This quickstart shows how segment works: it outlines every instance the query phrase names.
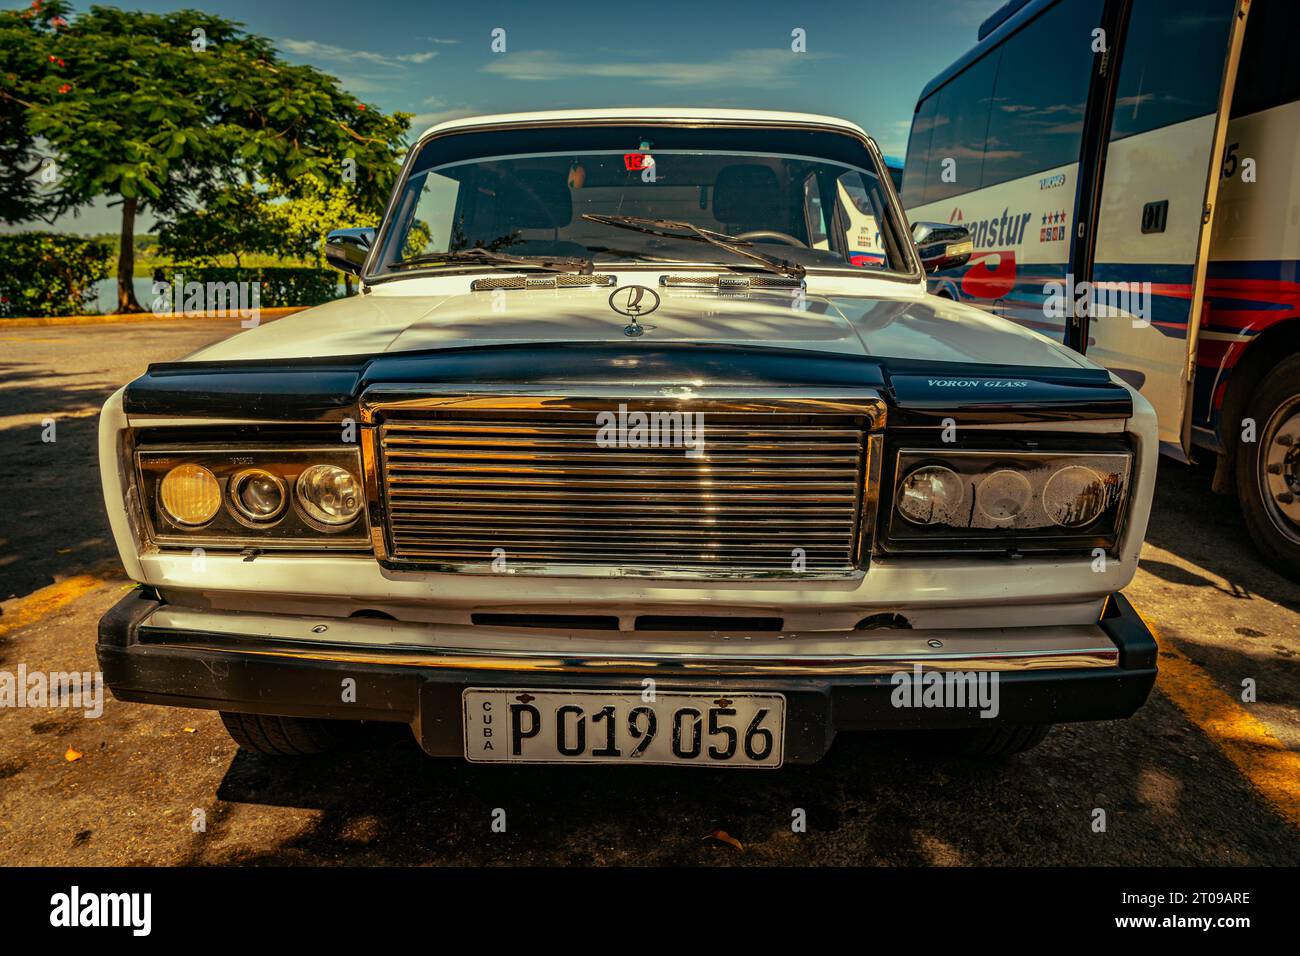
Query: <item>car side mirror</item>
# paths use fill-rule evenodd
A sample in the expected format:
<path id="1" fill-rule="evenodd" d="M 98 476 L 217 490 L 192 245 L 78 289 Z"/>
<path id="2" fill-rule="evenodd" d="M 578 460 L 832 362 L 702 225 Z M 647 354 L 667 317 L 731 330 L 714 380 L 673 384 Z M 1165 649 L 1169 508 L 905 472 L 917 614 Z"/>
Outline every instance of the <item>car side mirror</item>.
<path id="1" fill-rule="evenodd" d="M 973 252 L 973 240 L 967 228 L 959 225 L 929 222 L 916 222 L 911 229 L 925 273 L 933 273 L 942 269 L 965 265 Z"/>
<path id="2" fill-rule="evenodd" d="M 377 234 L 376 228 L 371 227 L 333 230 L 327 234 L 324 250 L 325 259 L 329 265 L 347 274 L 359 277 Z"/>

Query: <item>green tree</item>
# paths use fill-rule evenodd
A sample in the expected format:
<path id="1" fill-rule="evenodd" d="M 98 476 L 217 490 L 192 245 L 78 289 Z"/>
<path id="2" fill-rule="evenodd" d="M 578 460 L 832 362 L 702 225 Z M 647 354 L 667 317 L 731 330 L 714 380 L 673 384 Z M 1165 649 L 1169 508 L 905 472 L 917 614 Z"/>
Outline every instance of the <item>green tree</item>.
<path id="1" fill-rule="evenodd" d="M 43 57 L 48 72 L 24 102 L 26 132 L 49 143 L 59 167 L 52 200 L 59 211 L 78 207 L 103 194 L 121 205 L 118 263 L 118 311 L 139 311 L 132 287 L 135 218 L 144 208 L 165 219 L 194 208 L 198 200 L 242 183 L 260 180 L 288 194 L 301 177 L 312 176 L 326 182 L 352 178 L 351 187 L 375 203 L 391 189 L 410 114 L 384 115 L 341 90 L 335 79 L 311 67 L 284 63 L 268 39 L 245 32 L 241 24 L 195 10 L 158 14 L 95 6 L 73 19 L 64 0 L 46 0 L 37 10 L 71 21 L 59 29 L 26 28 L 31 42 L 25 55 Z M 10 29 L 21 13 L 0 13 L 0 29 Z M 8 57 L 23 54 L 0 44 L 0 53 Z"/>
<path id="2" fill-rule="evenodd" d="M 171 219 L 160 222 L 157 230 L 159 251 L 175 259 L 200 263 L 213 263 L 223 254 L 233 255 L 236 267 L 242 266 L 242 255 L 252 253 L 278 253 L 282 245 L 266 197 L 251 184 L 244 183 L 202 195 L 200 207 L 181 211 Z"/>
<path id="3" fill-rule="evenodd" d="M 53 202 L 47 191 L 41 191 L 42 169 L 48 163 L 39 151 L 27 121 L 28 112 L 40 98 L 43 81 L 57 66 L 57 60 L 49 61 L 39 52 L 51 34 L 67 25 L 58 3 L 48 10 L 39 0 L 25 10 L 0 12 L 0 222 L 17 223 L 44 217 L 52 212 Z"/>
<path id="4" fill-rule="evenodd" d="M 323 261 L 323 246 L 327 234 L 334 229 L 379 225 L 383 207 L 372 203 L 368 208 L 363 196 L 345 185 L 332 187 L 318 177 L 310 176 L 298 180 L 292 193 L 269 205 L 268 212 L 273 224 L 271 231 L 276 238 L 273 251 L 284 256 L 311 260 L 320 265 Z"/>

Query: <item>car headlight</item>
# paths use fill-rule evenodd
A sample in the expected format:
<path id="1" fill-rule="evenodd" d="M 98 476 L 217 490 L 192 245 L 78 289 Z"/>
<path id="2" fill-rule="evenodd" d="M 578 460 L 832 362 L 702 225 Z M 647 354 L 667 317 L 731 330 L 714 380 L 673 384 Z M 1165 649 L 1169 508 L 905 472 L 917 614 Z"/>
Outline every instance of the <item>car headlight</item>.
<path id="1" fill-rule="evenodd" d="M 1033 495 L 1033 490 L 1029 481 L 1020 471 L 1008 468 L 1001 468 L 977 480 L 975 491 L 976 504 L 981 518 L 992 524 L 999 525 L 1014 522 L 1027 508 Z"/>
<path id="2" fill-rule="evenodd" d="M 359 448 L 351 445 L 286 447 L 281 444 L 219 444 L 214 442 L 191 445 L 141 445 L 134 454 L 149 537 L 155 544 L 214 547 L 302 548 L 321 547 L 368 548 L 370 543 L 365 511 L 366 499 Z"/>
<path id="3" fill-rule="evenodd" d="M 318 464 L 305 469 L 299 476 L 296 483 L 296 493 L 300 504 L 311 518 L 325 525 L 338 526 L 351 524 L 360 513 L 363 501 L 363 493 L 358 478 L 347 470 L 336 465 Z"/>
<path id="4" fill-rule="evenodd" d="M 220 486 L 212 471 L 200 465 L 188 463 L 171 468 L 162 479 L 159 489 L 159 498 L 163 511 L 175 522 L 184 526 L 199 526 L 207 524 L 217 513 L 221 504 Z"/>
<path id="5" fill-rule="evenodd" d="M 1047 481 L 1043 493 L 1043 508 L 1053 522 L 1063 527 L 1074 528 L 1083 527 L 1095 521 L 1105 508 L 1112 493 L 1113 483 L 1109 478 L 1091 468 L 1080 465 L 1068 465 L 1056 471 Z"/>
<path id="6" fill-rule="evenodd" d="M 897 499 L 898 510 L 908 520 L 918 524 L 944 523 L 958 513 L 965 495 L 965 484 L 953 470 L 942 466 L 930 465 L 913 470 L 900 484 Z"/>
<path id="7" fill-rule="evenodd" d="M 276 520 L 284 510 L 287 500 L 285 481 L 278 476 L 262 468 L 247 468 L 232 476 L 228 484 L 228 492 L 231 504 L 238 515 L 249 521 L 260 523 Z"/>
<path id="8" fill-rule="evenodd" d="M 895 457 L 893 507 L 880 545 L 891 551 L 1017 551 L 1113 548 L 1120 530 L 1133 455 L 1123 447 L 1105 451 L 990 451 L 907 448 L 898 450 Z"/>

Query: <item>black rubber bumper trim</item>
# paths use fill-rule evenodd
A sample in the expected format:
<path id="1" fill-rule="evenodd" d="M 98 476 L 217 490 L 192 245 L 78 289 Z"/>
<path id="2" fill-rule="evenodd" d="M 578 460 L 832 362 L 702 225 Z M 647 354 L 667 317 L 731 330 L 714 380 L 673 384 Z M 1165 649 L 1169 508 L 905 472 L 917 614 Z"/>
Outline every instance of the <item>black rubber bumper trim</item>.
<path id="1" fill-rule="evenodd" d="M 1099 622 L 1103 631 L 1116 645 L 1119 651 L 1121 668 L 1136 670 L 1155 669 L 1157 665 L 1158 649 L 1154 635 L 1127 599 L 1122 593 L 1115 592 L 1108 597 Z"/>
<path id="2" fill-rule="evenodd" d="M 505 687 L 642 690 L 641 676 L 413 668 L 405 665 L 300 659 L 191 648 L 182 644 L 138 643 L 136 629 L 161 604 L 150 595 L 138 590 L 126 596 L 100 620 L 97 650 L 105 681 L 117 699 L 174 706 L 290 716 L 388 721 L 410 723 L 426 752 L 454 757 L 463 754 L 461 694 L 466 687 Z M 889 674 L 838 677 L 833 679 L 685 677 L 655 678 L 660 691 L 776 692 L 787 696 L 786 763 L 807 763 L 822 758 L 838 730 L 929 729 L 1085 721 L 1130 717 L 1145 701 L 1156 679 L 1154 639 L 1127 601 L 1115 594 L 1099 624 L 1120 649 L 1119 668 L 1000 672 L 997 718 L 982 718 L 977 709 L 897 708 L 892 701 L 895 687 Z M 343 703 L 343 680 L 355 680 L 355 703 Z"/>

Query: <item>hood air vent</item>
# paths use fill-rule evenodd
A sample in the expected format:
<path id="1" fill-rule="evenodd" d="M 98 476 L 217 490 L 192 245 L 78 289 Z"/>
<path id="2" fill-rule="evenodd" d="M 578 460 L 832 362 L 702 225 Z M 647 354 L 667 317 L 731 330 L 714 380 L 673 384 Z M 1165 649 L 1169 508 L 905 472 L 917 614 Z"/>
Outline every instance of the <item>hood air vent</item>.
<path id="1" fill-rule="evenodd" d="M 802 280 L 791 277 L 772 274 L 766 274 L 750 276 L 731 274 L 717 275 L 661 275 L 659 281 L 660 287 L 713 289 L 722 295 L 744 295 L 752 290 L 773 289 L 802 289 L 804 285 Z"/>
<path id="2" fill-rule="evenodd" d="M 471 291 L 492 291 L 498 289 L 514 290 L 519 289 L 544 289 L 613 286 L 617 278 L 611 274 L 594 274 L 590 275 L 568 274 L 556 274 L 540 276 L 532 275 L 527 276 L 519 275 L 496 276 L 477 279 L 471 283 Z"/>

